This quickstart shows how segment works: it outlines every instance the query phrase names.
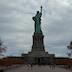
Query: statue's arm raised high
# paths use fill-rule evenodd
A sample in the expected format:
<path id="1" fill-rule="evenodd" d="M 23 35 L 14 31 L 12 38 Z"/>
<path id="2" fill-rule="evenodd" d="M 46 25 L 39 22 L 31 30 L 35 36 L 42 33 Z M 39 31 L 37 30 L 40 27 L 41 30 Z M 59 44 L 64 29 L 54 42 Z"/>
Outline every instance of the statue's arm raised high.
<path id="1" fill-rule="evenodd" d="M 42 5 L 41 7 L 41 15 L 42 13 Z"/>

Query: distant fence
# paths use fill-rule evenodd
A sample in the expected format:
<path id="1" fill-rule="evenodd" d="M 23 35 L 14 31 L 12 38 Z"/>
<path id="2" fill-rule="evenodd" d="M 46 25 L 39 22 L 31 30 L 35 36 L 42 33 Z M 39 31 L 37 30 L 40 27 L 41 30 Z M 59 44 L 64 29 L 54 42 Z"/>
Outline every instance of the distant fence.
<path id="1" fill-rule="evenodd" d="M 24 61 L 25 60 L 19 57 L 11 57 L 7 58 L 9 57 L 1 59 L 0 60 L 0 65 L 4 65 L 8 66 L 18 64 L 26 64 L 26 62 Z M 53 64 L 58 65 L 72 65 L 72 59 L 64 58 L 56 58 L 55 57 L 54 62 Z"/>

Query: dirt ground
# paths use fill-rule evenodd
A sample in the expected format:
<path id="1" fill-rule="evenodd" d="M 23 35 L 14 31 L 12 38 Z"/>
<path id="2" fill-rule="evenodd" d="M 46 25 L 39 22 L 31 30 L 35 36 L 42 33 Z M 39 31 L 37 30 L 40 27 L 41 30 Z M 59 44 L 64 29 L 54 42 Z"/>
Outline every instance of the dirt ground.
<path id="1" fill-rule="evenodd" d="M 60 68 L 62 67 L 57 66 L 45 65 L 32 65 L 34 66 L 28 65 L 22 65 L 20 66 L 19 66 L 15 67 L 17 66 L 9 68 L 3 71 L 6 72 L 72 72 L 70 69 Z"/>

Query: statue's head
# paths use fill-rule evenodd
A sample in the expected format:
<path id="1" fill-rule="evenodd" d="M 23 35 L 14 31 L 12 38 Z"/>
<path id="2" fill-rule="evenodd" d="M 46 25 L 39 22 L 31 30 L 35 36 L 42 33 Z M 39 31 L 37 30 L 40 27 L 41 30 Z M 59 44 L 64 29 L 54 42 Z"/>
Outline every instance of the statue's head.
<path id="1" fill-rule="evenodd" d="M 37 15 L 39 12 L 40 11 L 37 11 Z"/>

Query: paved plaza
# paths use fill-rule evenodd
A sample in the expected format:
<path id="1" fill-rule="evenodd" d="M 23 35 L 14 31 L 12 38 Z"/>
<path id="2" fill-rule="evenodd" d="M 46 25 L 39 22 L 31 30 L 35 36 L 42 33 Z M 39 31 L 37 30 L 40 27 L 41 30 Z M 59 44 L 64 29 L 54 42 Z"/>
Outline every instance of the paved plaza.
<path id="1" fill-rule="evenodd" d="M 32 67 L 29 65 L 21 65 L 23 66 L 13 67 L 5 70 L 4 72 L 72 72 L 71 70 L 62 68 L 57 66 L 52 66 L 44 65 L 46 66 L 40 65 L 42 66 L 38 65 L 33 65 Z"/>

